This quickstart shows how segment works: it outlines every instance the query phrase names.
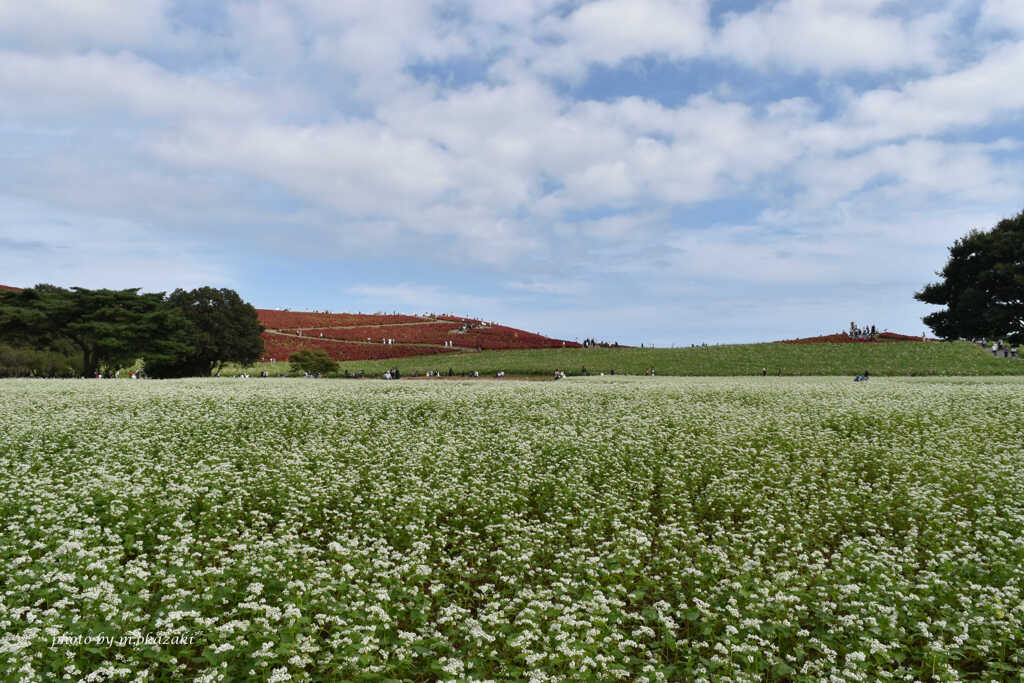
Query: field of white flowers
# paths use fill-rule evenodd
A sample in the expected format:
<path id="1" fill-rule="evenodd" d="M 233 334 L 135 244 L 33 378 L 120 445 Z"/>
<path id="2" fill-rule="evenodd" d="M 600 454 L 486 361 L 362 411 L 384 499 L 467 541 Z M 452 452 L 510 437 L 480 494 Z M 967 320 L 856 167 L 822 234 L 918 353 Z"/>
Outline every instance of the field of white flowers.
<path id="1" fill-rule="evenodd" d="M 744 379 L 596 378 L 555 382 L 360 382 L 272 379 L 147 382 L 10 380 L 0 383 L 0 679 L 5 680 L 694 680 L 1017 680 L 1024 665 L 1024 385 L 1020 379 L 846 379 L 757 377 Z"/>

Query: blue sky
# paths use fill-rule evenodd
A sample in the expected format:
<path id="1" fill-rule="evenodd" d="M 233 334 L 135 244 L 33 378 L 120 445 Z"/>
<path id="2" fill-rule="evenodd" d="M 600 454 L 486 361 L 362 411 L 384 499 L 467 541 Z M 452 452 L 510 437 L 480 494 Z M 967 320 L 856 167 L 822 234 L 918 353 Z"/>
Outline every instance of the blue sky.
<path id="1" fill-rule="evenodd" d="M 834 332 L 856 322 L 919 335 L 927 308 L 911 297 L 942 266 L 953 239 L 1024 210 L 1024 4 L 1018 0 L 887 2 L 880 0 L 634 0 L 483 2 L 287 0 L 37 0 L 0 3 L 0 283 L 171 290 L 206 285 L 232 287 L 257 307 L 362 311 L 451 312 L 490 319 L 554 336 L 661 345 L 761 341 Z"/>

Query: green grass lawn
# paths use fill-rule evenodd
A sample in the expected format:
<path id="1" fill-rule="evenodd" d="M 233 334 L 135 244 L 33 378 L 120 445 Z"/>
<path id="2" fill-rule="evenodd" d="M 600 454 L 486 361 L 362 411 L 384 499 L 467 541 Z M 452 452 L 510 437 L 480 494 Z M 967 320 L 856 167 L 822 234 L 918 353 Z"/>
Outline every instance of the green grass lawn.
<path id="1" fill-rule="evenodd" d="M 494 376 L 500 369 L 510 376 L 551 376 L 557 368 L 571 375 L 581 374 L 584 366 L 589 374 L 609 373 L 641 375 L 652 366 L 658 375 L 681 376 L 734 376 L 759 375 L 764 367 L 770 375 L 853 375 L 867 371 L 876 376 L 967 375 L 1024 375 L 1024 361 L 994 358 L 989 351 L 965 342 L 904 342 L 869 344 L 791 344 L 771 343 L 688 348 L 558 349 L 503 351 L 439 355 L 377 361 L 356 361 L 341 363 L 341 373 L 361 371 L 368 375 L 378 375 L 396 366 L 404 377 L 434 369 L 446 374 L 450 367 L 456 374 L 477 371 L 482 376 Z M 274 375 L 288 375 L 288 363 L 257 365 L 252 374 L 265 370 Z M 223 374 L 237 374 L 238 368 L 230 368 Z"/>

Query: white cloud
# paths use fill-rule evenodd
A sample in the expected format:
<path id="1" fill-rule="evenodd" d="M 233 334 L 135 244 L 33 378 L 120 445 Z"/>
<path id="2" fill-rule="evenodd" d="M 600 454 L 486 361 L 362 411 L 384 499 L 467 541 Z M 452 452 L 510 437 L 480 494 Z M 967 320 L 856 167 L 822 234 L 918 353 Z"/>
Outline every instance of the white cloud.
<path id="1" fill-rule="evenodd" d="M 486 315 L 486 312 L 495 311 L 500 305 L 500 300 L 495 297 L 469 295 L 437 285 L 420 285 L 402 282 L 394 284 L 380 285 L 368 284 L 349 287 L 347 291 L 351 294 L 362 297 L 377 303 L 384 310 L 412 311 L 424 313 L 452 313 L 469 317 Z"/>
<path id="2" fill-rule="evenodd" d="M 127 2 L 116 0 L 34 0 L 28 1 L 10 0 L 0 4 L 0 36 L 7 39 L 3 42 L 50 50 L 87 49 L 101 47 L 145 47 L 166 32 L 165 12 L 168 4 L 166 0 L 134 0 Z"/>
<path id="3" fill-rule="evenodd" d="M 80 55 L 40 56 L 8 51 L 0 53 L 0 88 L 6 95 L 0 102 L 0 111 L 23 116 L 42 114 L 49 118 L 76 118 L 88 113 L 100 112 L 162 118 L 186 116 L 214 117 L 232 119 L 252 115 L 267 103 L 260 99 L 230 86 L 201 77 L 172 73 L 129 53 L 110 56 L 93 52 Z"/>
<path id="4" fill-rule="evenodd" d="M 940 13 L 908 21 L 881 11 L 886 4 L 879 0 L 837 2 L 833 0 L 784 0 L 766 7 L 728 16 L 717 38 L 715 49 L 718 55 L 757 68 L 768 66 L 831 73 L 853 70 L 879 71 L 891 69 L 936 68 L 942 64 L 939 31 L 948 19 Z"/>
<path id="5" fill-rule="evenodd" d="M 806 188 L 797 201 L 806 208 L 820 208 L 846 198 L 870 185 L 878 185 L 870 191 L 886 202 L 920 203 L 942 198 L 954 198 L 958 201 L 1005 201 L 1019 195 L 1020 182 L 1024 179 L 1024 168 L 1019 164 L 1000 164 L 993 161 L 991 152 L 1002 144 L 988 145 L 963 143 L 955 144 L 919 139 L 904 143 L 881 145 L 851 156 L 823 156 L 805 159 L 795 167 L 795 178 Z"/>
<path id="6" fill-rule="evenodd" d="M 1024 91 L 1012 86 L 1024 71 L 1024 43 L 1002 46 L 976 64 L 945 74 L 910 82 L 897 89 L 880 89 L 867 92 L 852 101 L 843 122 L 853 127 L 862 141 L 873 141 L 905 135 L 931 135 L 948 130 L 983 125 L 1024 108 Z"/>
<path id="7" fill-rule="evenodd" d="M 1009 31 L 1024 35 L 1024 4 L 1017 0 L 986 0 L 981 10 L 979 21 L 983 28 L 995 31 Z"/>
<path id="8" fill-rule="evenodd" d="M 30 286 L 43 282 L 68 287 L 72 286 L 119 289 L 139 287 L 146 291 L 168 291 L 178 287 L 191 288 L 207 285 L 237 287 L 237 282 L 227 268 L 204 256 L 201 246 L 192 242 L 172 239 L 163 231 L 133 222 L 91 214 L 54 209 L 45 205 L 0 195 L 0 253 L 4 254 L 3 284 Z"/>
<path id="9" fill-rule="evenodd" d="M 566 279 L 554 281 L 548 280 L 509 281 L 504 283 L 505 289 L 544 295 L 564 297 L 586 294 L 590 288 L 586 282 Z"/>
<path id="10" fill-rule="evenodd" d="M 188 128 L 178 137 L 166 139 L 155 145 L 155 150 L 164 160 L 197 167 L 223 168 L 272 181 L 316 202 L 342 209 L 357 215 L 400 213 L 420 202 L 428 202 L 451 186 L 445 154 L 427 140 L 400 137 L 380 125 L 362 121 L 351 121 L 327 126 L 294 126 L 263 124 L 234 129 L 223 126 L 198 125 Z"/>
<path id="11" fill-rule="evenodd" d="M 590 64 L 618 65 L 628 58 L 654 56 L 676 60 L 698 56 L 705 51 L 711 38 L 708 20 L 707 0 L 596 0 L 583 3 L 565 18 L 548 17 L 542 24 L 542 33 L 562 41 L 557 47 L 540 47 L 533 63 L 534 68 L 543 73 L 580 78 Z"/>
<path id="12" fill-rule="evenodd" d="M 777 0 L 721 17 L 721 30 L 711 27 L 708 2 L 659 0 L 501 3 L 388 1 L 238 0 L 189 25 L 189 16 L 207 11 L 199 5 L 40 2 L 0 4 L 0 182 L 8 193 L 36 199 L 42 216 L 63 210 L 96 235 L 43 230 L 39 239 L 0 233 L 0 252 L 28 265 L 27 254 L 65 242 L 86 248 L 85 268 L 103 262 L 97 246 L 120 232 L 154 278 L 224 278 L 213 265 L 186 269 L 196 234 L 216 253 L 231 252 L 247 225 L 246 244 L 327 260 L 349 254 L 387 252 L 398 269 L 410 253 L 445 265 L 437 272 L 484 268 L 496 274 L 492 288 L 458 300 L 459 287 L 440 277 L 434 288 L 388 283 L 359 291 L 391 308 L 444 308 L 446 301 L 490 317 L 510 300 L 548 305 L 555 296 L 574 296 L 588 312 L 604 307 L 610 273 L 621 278 L 621 292 L 649 300 L 698 299 L 715 312 L 716 289 L 687 289 L 691 279 L 725 282 L 730 278 L 779 287 L 882 278 L 887 257 L 931 273 L 944 243 L 966 230 L 965 217 L 1010 214 L 1024 180 L 1019 123 L 1024 97 L 1014 85 L 1024 71 L 1024 43 L 1012 41 L 1021 17 L 1017 2 L 988 0 L 975 27 L 968 2 L 938 0 L 923 7 L 877 0 Z M 631 84 L 629 70 L 646 57 L 658 62 L 649 79 Z M 735 202 L 742 217 L 718 218 L 713 201 Z M 618 78 L 609 88 L 599 77 L 609 71 Z M 141 278 L 141 271 L 126 264 L 119 271 Z"/>

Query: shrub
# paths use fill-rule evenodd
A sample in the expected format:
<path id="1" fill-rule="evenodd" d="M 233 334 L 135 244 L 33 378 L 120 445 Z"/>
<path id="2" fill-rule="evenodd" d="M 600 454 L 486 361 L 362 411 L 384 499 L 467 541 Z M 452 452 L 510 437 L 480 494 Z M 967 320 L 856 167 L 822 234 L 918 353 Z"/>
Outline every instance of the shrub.
<path id="1" fill-rule="evenodd" d="M 295 369 L 311 374 L 326 374 L 331 372 L 335 372 L 338 368 L 338 363 L 329 356 L 326 351 L 319 349 L 307 350 L 298 351 L 290 356 L 290 360 Z"/>

